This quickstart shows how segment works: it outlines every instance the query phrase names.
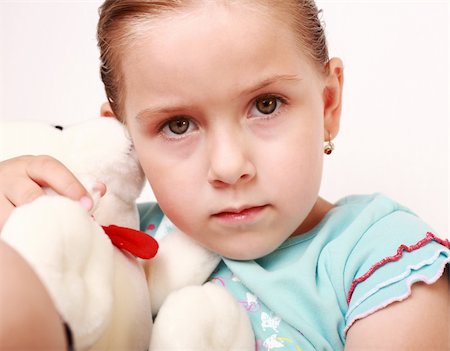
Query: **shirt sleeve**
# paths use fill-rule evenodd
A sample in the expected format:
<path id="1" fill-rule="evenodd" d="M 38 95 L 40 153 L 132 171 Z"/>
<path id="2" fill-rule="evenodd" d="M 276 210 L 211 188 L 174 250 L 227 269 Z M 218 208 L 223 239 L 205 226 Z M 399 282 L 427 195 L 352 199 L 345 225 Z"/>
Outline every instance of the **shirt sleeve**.
<path id="1" fill-rule="evenodd" d="M 439 238 L 427 225 L 414 215 L 408 212 L 399 210 L 384 217 L 372 225 L 361 238 L 354 248 L 347 262 L 345 270 L 353 278 L 347 288 L 347 298 L 348 308 L 345 318 L 345 334 L 356 320 L 365 317 L 397 301 L 401 301 L 409 297 L 411 293 L 411 286 L 417 282 L 434 283 L 441 277 L 450 259 L 449 241 Z"/>

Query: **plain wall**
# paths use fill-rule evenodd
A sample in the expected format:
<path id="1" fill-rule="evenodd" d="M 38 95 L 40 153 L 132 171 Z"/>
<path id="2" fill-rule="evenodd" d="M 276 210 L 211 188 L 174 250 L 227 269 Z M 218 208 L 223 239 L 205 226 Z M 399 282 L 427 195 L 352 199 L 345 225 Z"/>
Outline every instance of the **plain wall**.
<path id="1" fill-rule="evenodd" d="M 440 235 L 449 236 L 449 146 L 449 47 L 449 6 L 447 1 L 318 1 L 318 6 L 323 9 L 331 56 L 341 56 L 345 65 L 344 106 L 340 133 L 335 141 L 336 149 L 332 155 L 326 157 L 322 193 L 325 198 L 334 201 L 348 194 L 382 192 L 396 199 L 412 209 L 433 226 Z M 101 105 L 105 98 L 98 72 L 98 53 L 95 36 L 97 11 L 100 1 L 4 1 L 0 1 L 0 119 L 36 119 L 61 124 L 68 124 L 97 116 Z M 140 200 L 148 200 L 153 197 L 147 188 Z"/>

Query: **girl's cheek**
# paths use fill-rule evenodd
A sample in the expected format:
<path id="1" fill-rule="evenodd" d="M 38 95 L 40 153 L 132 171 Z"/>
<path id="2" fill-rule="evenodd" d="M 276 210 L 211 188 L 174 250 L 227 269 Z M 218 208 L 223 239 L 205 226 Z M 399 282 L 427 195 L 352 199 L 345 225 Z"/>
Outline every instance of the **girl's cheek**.
<path id="1" fill-rule="evenodd" d="M 154 143 L 151 144 L 158 149 L 174 166 L 180 165 L 190 161 L 195 155 L 199 151 L 200 139 L 199 135 L 191 135 L 191 136 L 184 138 L 181 140 L 168 140 L 164 137 L 160 138 Z"/>
<path id="2" fill-rule="evenodd" d="M 180 136 L 169 134 L 163 123 L 155 119 L 156 120 L 148 123 L 142 123 L 135 125 L 132 135 L 135 145 L 140 144 L 145 145 L 145 148 L 150 148 L 158 152 L 162 152 L 171 157 L 177 157 L 177 155 L 185 156 L 190 152 L 192 152 L 194 145 L 198 143 L 200 136 L 199 130 L 195 130 Z"/>

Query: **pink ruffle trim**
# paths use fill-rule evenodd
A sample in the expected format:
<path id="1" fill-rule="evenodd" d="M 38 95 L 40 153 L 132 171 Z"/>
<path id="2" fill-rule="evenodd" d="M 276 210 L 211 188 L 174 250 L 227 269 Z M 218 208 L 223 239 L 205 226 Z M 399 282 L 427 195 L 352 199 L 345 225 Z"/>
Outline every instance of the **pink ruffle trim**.
<path id="1" fill-rule="evenodd" d="M 410 246 L 400 245 L 395 255 L 387 257 L 376 263 L 363 275 L 353 280 L 349 291 L 347 297 L 347 302 L 349 305 L 354 291 L 357 285 L 362 282 L 369 278 L 376 270 L 388 263 L 393 262 L 399 260 L 403 256 L 403 252 L 411 252 L 418 249 L 422 247 L 431 241 L 435 241 L 439 243 L 448 248 L 450 248 L 450 242 L 446 239 L 444 240 L 436 236 L 432 232 L 427 232 L 426 237 L 415 244 Z"/>

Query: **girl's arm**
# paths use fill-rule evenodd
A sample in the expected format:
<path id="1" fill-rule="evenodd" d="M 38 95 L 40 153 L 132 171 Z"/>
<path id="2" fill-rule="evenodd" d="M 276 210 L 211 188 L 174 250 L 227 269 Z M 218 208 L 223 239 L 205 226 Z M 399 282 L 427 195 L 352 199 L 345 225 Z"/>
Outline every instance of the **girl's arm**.
<path id="1" fill-rule="evenodd" d="M 16 251 L 0 239 L 0 350 L 62 350 L 67 349 L 63 324 L 45 288 L 29 265 Z"/>
<path id="2" fill-rule="evenodd" d="M 436 283 L 429 285 L 421 282 L 412 285 L 412 293 L 406 300 L 394 303 L 379 311 L 365 318 L 358 320 L 348 331 L 345 351 L 369 350 L 400 351 L 446 350 L 450 350 L 450 290 L 448 276 L 445 271 L 443 275 Z"/>

